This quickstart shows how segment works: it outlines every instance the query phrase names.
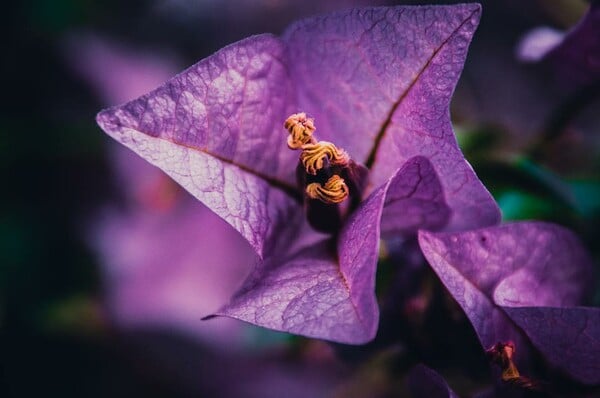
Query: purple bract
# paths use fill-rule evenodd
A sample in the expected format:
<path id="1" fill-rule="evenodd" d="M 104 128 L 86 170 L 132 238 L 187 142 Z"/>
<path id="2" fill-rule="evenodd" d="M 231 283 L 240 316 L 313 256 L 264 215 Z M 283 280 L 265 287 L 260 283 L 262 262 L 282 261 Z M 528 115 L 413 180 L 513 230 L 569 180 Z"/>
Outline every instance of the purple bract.
<path id="1" fill-rule="evenodd" d="M 600 354 L 600 308 L 579 307 L 590 292 L 592 277 L 592 263 L 585 250 L 574 234 L 563 228 L 550 224 L 538 222 L 523 222 L 458 233 L 442 233 L 420 232 L 419 239 L 421 248 L 427 259 L 450 293 L 463 309 L 473 326 L 484 348 L 489 348 L 498 342 L 513 341 L 521 354 L 515 361 L 522 364 L 527 358 L 526 351 L 530 344 L 542 353 L 553 366 L 562 370 L 578 381 L 591 384 L 600 383 L 600 370 L 597 359 Z"/>
<path id="2" fill-rule="evenodd" d="M 456 231 L 492 225 L 500 221 L 498 208 L 460 152 L 451 128 L 448 105 L 481 12 L 478 4 L 454 6 L 373 8 L 356 9 L 301 21 L 293 25 L 280 38 L 270 35 L 258 35 L 231 45 L 182 72 L 157 89 L 129 103 L 102 111 L 96 120 L 108 134 L 160 168 L 231 225 L 249 242 L 256 252 L 255 268 L 240 290 L 218 313 L 269 328 L 351 344 L 365 343 L 375 336 L 379 316 L 373 287 L 381 231 L 414 237 L 418 229 Z M 354 160 L 370 167 L 370 183 L 359 207 L 346 218 L 340 230 L 333 237 L 315 232 L 306 222 L 302 201 L 302 191 L 294 184 L 298 155 L 287 148 L 283 123 L 290 114 L 304 111 L 315 118 L 318 137 L 342 147 Z"/>

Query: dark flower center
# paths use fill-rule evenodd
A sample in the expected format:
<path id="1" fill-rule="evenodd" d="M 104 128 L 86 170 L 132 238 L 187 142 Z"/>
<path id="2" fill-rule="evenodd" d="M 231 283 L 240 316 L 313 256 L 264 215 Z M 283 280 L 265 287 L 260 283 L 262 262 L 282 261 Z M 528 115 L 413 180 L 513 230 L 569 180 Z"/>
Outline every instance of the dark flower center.
<path id="1" fill-rule="evenodd" d="M 365 167 L 354 162 L 346 152 L 331 142 L 317 140 L 312 136 L 316 129 L 313 119 L 307 117 L 305 113 L 297 113 L 288 117 L 284 124 L 289 133 L 287 143 L 289 148 L 295 150 L 302 150 L 297 169 L 297 177 L 298 183 L 304 194 L 307 218 L 312 227 L 319 231 L 334 234 L 338 232 L 344 220 L 360 203 L 362 194 L 366 184 L 368 171 Z"/>

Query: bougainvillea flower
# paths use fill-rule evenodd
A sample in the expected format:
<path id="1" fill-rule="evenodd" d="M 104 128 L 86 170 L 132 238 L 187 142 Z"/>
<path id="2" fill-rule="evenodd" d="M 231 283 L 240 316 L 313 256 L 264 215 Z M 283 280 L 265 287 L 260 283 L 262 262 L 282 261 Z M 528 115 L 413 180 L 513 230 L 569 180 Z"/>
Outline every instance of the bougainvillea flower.
<path id="1" fill-rule="evenodd" d="M 231 225 L 250 243 L 257 255 L 255 268 L 236 295 L 217 313 L 273 329 L 357 345 L 373 338 L 377 330 L 378 310 L 374 292 L 374 278 L 381 229 L 414 236 L 419 228 L 454 231 L 496 224 L 499 220 L 498 208 L 460 152 L 450 124 L 448 105 L 481 12 L 478 4 L 434 7 L 405 7 L 356 9 L 301 21 L 291 26 L 281 38 L 263 34 L 234 43 L 181 73 L 157 89 L 129 103 L 102 111 L 96 120 L 108 134 L 160 168 Z M 315 162 L 316 169 L 309 169 L 288 146 L 287 132 L 281 127 L 291 114 L 297 116 L 296 124 L 287 125 L 292 135 L 307 130 L 331 150 L 323 162 Z M 323 220 L 342 218 L 339 227 L 324 234 L 316 232 L 307 222 L 305 212 L 317 209 Z M 352 199 L 344 203 L 324 202 L 309 195 L 312 177 L 323 194 L 342 191 Z M 301 153 L 320 142 L 302 134 Z M 361 164 L 368 168 L 368 184 L 363 192 L 352 187 L 363 185 Z M 339 165 L 331 156 L 333 148 L 346 154 Z M 296 169 L 301 177 L 305 185 L 297 186 Z"/>
<path id="2" fill-rule="evenodd" d="M 581 307 L 590 291 L 592 276 L 592 263 L 578 239 L 569 231 L 555 225 L 538 222 L 523 222 L 457 233 L 420 232 L 419 237 L 420 246 L 428 261 L 448 290 L 462 308 L 472 324 L 483 347 L 487 350 L 499 342 L 512 342 L 520 353 L 532 344 L 552 366 L 563 371 L 580 382 L 592 384 L 600 383 L 600 370 L 597 358 L 600 354 L 600 308 Z M 527 358 L 525 354 L 514 358 L 517 366 Z"/>

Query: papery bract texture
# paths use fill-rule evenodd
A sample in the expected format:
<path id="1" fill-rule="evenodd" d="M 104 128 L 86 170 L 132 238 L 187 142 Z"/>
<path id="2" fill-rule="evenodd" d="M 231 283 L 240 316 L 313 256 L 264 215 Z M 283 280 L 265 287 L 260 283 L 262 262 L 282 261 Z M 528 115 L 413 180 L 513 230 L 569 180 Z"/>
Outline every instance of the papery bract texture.
<path id="1" fill-rule="evenodd" d="M 449 115 L 449 102 L 462 68 L 467 49 L 480 17 L 481 9 L 477 3 L 453 6 L 360 9 L 306 20 L 293 25 L 284 35 L 290 55 L 292 73 L 298 85 L 299 102 L 304 110 L 315 117 L 321 125 L 322 137 L 327 140 L 334 140 L 355 157 L 369 166 L 372 162 L 371 179 L 374 187 L 381 184 L 410 157 L 422 155 L 427 157 L 440 177 L 447 202 L 452 211 L 447 229 L 454 230 L 495 224 L 500 220 L 497 207 L 460 152 L 452 130 Z"/>
<path id="2" fill-rule="evenodd" d="M 284 190 L 273 188 L 273 184 L 293 184 L 293 153 L 287 149 L 280 129 L 284 115 L 291 112 L 286 101 L 292 94 L 285 68 L 280 59 L 283 50 L 280 42 L 272 36 L 262 34 L 227 47 L 211 57 L 193 66 L 151 93 L 124 105 L 101 112 L 97 118 L 99 124 L 111 135 L 163 170 L 241 233 L 261 256 L 265 254 L 265 238 L 274 232 L 275 227 L 271 221 L 281 219 L 294 203 Z M 282 181 L 274 182 L 278 176 L 283 176 Z"/>
<path id="3" fill-rule="evenodd" d="M 471 322 L 484 348 L 488 348 L 497 342 L 513 341 L 521 352 L 526 343 L 520 329 L 530 338 L 532 343 L 544 354 L 552 352 L 547 358 L 553 365 L 566 371 L 576 378 L 582 379 L 571 363 L 584 361 L 588 356 L 582 350 L 569 348 L 581 346 L 570 340 L 560 340 L 569 336 L 569 329 L 551 332 L 556 339 L 543 339 L 538 336 L 549 334 L 535 328 L 544 327 L 542 323 L 524 322 L 528 314 L 515 315 L 522 310 L 513 310 L 512 307 L 533 308 L 532 317 L 536 310 L 545 313 L 553 308 L 563 309 L 566 313 L 583 302 L 590 287 L 592 271 L 591 260 L 577 238 L 570 231 L 555 225 L 538 222 L 523 222 L 459 233 L 438 233 L 420 232 L 419 243 L 428 261 L 451 294 L 463 309 Z M 598 340 L 599 335 L 590 336 L 590 341 Z M 593 316 L 596 310 L 591 309 L 586 315 Z"/>
<path id="4" fill-rule="evenodd" d="M 451 129 L 448 105 L 480 14 L 478 4 L 434 7 L 401 7 L 356 9 L 301 21 L 289 28 L 280 40 L 272 35 L 258 35 L 229 46 L 181 73 L 156 90 L 136 100 L 101 112 L 96 119 L 105 131 L 166 172 L 243 235 L 259 255 L 255 269 L 239 292 L 219 313 L 274 329 L 349 343 L 364 343 L 375 336 L 379 315 L 373 290 L 382 215 L 385 211 L 384 231 L 414 236 L 419 228 L 455 230 L 489 225 L 499 222 L 499 210 L 460 152 Z M 309 230 L 301 204 L 303 192 L 293 184 L 298 155 L 287 149 L 283 121 L 292 113 L 304 111 L 316 119 L 318 137 L 335 143 L 371 168 L 371 183 L 362 203 L 347 219 L 335 239 Z"/>
<path id="5" fill-rule="evenodd" d="M 162 87 L 139 99 L 99 114 L 98 122 L 107 132 L 165 171 L 242 233 L 260 254 L 264 256 L 264 242 L 272 232 L 269 220 L 273 220 L 290 205 L 281 189 L 270 189 L 274 186 L 290 189 L 294 154 L 286 150 L 281 134 L 281 121 L 299 106 L 318 120 L 320 136 L 342 146 L 357 159 L 365 158 L 372 152 L 376 155 L 372 179 L 375 185 L 381 184 L 411 156 L 424 155 L 431 159 L 441 179 L 452 214 L 450 229 L 488 225 L 499 221 L 499 210 L 460 153 L 450 126 L 448 104 L 480 13 L 477 4 L 441 7 L 406 7 L 362 9 L 311 19 L 294 26 L 284 35 L 284 43 L 269 35 L 257 36 L 229 46 L 177 76 Z M 383 137 L 395 137 L 392 141 L 375 147 L 375 141 L 384 124 Z M 400 128 L 399 122 L 385 123 L 391 116 L 410 123 L 410 128 Z M 343 43 L 343 47 L 329 48 L 320 43 Z M 320 83 L 319 93 L 306 93 Z M 348 50 L 355 45 L 362 58 Z M 378 76 L 380 83 L 374 86 L 374 75 Z M 353 96 L 346 92 L 350 89 L 358 90 Z M 290 76 L 285 69 L 288 63 L 291 67 Z"/>
<path id="6" fill-rule="evenodd" d="M 89 224 L 87 236 L 90 247 L 96 252 L 101 262 L 104 298 L 109 318 L 122 330 L 137 330 L 150 327 L 177 333 L 205 343 L 217 344 L 221 350 L 240 348 L 245 327 L 234 320 L 222 319 L 217 322 L 205 323 L 197 322 L 200 315 L 216 309 L 234 292 L 249 271 L 248 258 L 254 258 L 253 250 L 241 236 L 221 219 L 200 203 L 187 195 L 172 179 L 125 147 L 112 142 L 108 147 L 108 158 L 124 203 L 111 202 L 101 209 Z M 106 103 L 115 103 L 134 98 L 156 87 L 177 72 L 176 60 L 163 54 L 140 53 L 96 35 L 79 34 L 68 37 L 66 42 L 67 60 L 76 73 L 82 77 Z M 210 234 L 203 233 L 209 228 Z"/>
<path id="7" fill-rule="evenodd" d="M 330 253 L 326 243 L 302 250 L 288 259 L 266 261 L 256 268 L 255 274 L 234 297 L 218 314 L 228 316 L 273 329 L 313 337 L 327 337 L 343 343 L 362 343 L 371 339 L 361 327 L 361 323 L 351 300 L 349 290 L 340 276 L 339 266 Z"/>
<path id="8" fill-rule="evenodd" d="M 401 236 L 415 236 L 418 229 L 437 230 L 444 226 L 448 221 L 451 211 L 444 199 L 444 193 L 438 176 L 434 169 L 432 164 L 427 158 L 419 156 L 412 159 L 404 165 L 403 179 L 394 179 L 389 188 L 385 201 L 385 206 L 381 224 L 382 234 L 396 237 Z"/>
<path id="9" fill-rule="evenodd" d="M 373 338 L 377 330 L 379 312 L 374 292 L 374 280 L 379 248 L 380 222 L 386 196 L 399 196 L 393 189 L 407 189 L 398 181 L 413 181 L 416 187 L 420 181 L 411 178 L 414 168 L 419 165 L 424 168 L 432 167 L 425 158 L 417 157 L 408 161 L 387 184 L 371 194 L 352 215 L 341 231 L 337 249 L 328 240 L 304 249 L 287 259 L 273 257 L 258 265 L 242 289 L 219 313 L 273 329 L 315 337 L 324 337 L 340 342 L 354 344 L 365 343 Z M 413 187 L 412 192 L 419 192 Z M 405 197 L 410 201 L 410 194 Z M 432 185 L 438 181 L 431 180 Z"/>

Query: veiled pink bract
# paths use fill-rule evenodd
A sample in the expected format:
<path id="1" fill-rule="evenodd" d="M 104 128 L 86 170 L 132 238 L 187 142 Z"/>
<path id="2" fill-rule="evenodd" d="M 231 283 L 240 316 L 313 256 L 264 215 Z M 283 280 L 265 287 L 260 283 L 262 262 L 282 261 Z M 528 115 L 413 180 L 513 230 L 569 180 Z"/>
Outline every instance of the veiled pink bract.
<path id="1" fill-rule="evenodd" d="M 126 104 L 101 111 L 96 120 L 106 132 L 166 172 L 245 237 L 258 254 L 255 269 L 239 291 L 219 313 L 269 328 L 351 344 L 365 343 L 375 336 L 379 314 L 373 289 L 382 213 L 386 230 L 413 236 L 419 228 L 458 230 L 495 224 L 499 221 L 499 210 L 458 149 L 450 124 L 448 105 L 481 11 L 478 4 L 434 7 L 405 7 L 356 9 L 301 21 L 291 26 L 280 39 L 271 35 L 257 35 L 229 46 L 181 73 L 152 92 Z M 312 231 L 306 222 L 294 176 L 298 154 L 287 149 L 283 122 L 290 114 L 304 110 L 316 119 L 318 137 L 343 147 L 357 162 L 365 162 L 371 169 L 371 184 L 363 202 L 346 221 L 336 240 Z"/>
<path id="2" fill-rule="evenodd" d="M 177 187 L 174 182 L 157 169 L 123 148 L 113 148 L 112 160 L 121 183 L 128 183 L 126 191 L 127 203 L 122 208 L 113 204 L 98 214 L 92 226 L 90 242 L 101 260 L 107 308 L 113 321 L 125 330 L 149 326 L 186 335 L 194 339 L 220 345 L 221 349 L 237 347 L 232 341 L 242 341 L 244 330 L 240 324 L 223 319 L 218 322 L 202 323 L 198 319 L 208 311 L 214 311 L 235 291 L 249 270 L 247 258 L 253 256 L 253 251 L 235 230 L 200 203 Z"/>
<path id="3" fill-rule="evenodd" d="M 107 204 L 94 218 L 89 227 L 89 243 L 101 260 L 105 301 L 111 320 L 124 330 L 136 329 L 150 326 L 179 333 L 201 341 L 220 345 L 221 350 L 240 346 L 231 341 L 243 341 L 244 326 L 229 319 L 221 319 L 217 322 L 204 323 L 197 321 L 200 316 L 219 307 L 239 286 L 248 270 L 247 258 L 254 253 L 245 240 L 225 222 L 182 190 L 164 173 L 124 147 L 112 142 L 108 147 L 110 163 L 125 202 L 122 207 L 115 203 Z M 67 59 L 72 67 L 94 90 L 106 103 L 134 98 L 158 85 L 176 72 L 175 62 L 172 58 L 133 51 L 97 35 L 79 34 L 69 37 L 66 43 Z M 212 234 L 204 234 L 205 229 L 210 229 Z"/>
<path id="4" fill-rule="evenodd" d="M 526 360 L 526 351 L 530 343 L 544 355 L 552 365 L 566 372 L 578 381 L 591 384 L 600 383 L 597 360 L 591 360 L 600 356 L 600 331 L 599 325 L 600 308 L 578 307 L 583 304 L 593 281 L 591 260 L 574 234 L 560 226 L 539 222 L 523 222 L 457 233 L 442 233 L 420 232 L 419 243 L 426 258 L 451 294 L 463 309 L 474 328 L 485 350 L 498 342 L 513 341 L 521 354 L 517 356 L 517 362 Z"/>

